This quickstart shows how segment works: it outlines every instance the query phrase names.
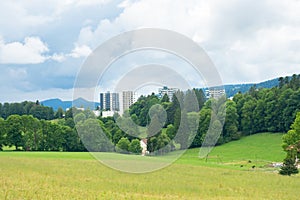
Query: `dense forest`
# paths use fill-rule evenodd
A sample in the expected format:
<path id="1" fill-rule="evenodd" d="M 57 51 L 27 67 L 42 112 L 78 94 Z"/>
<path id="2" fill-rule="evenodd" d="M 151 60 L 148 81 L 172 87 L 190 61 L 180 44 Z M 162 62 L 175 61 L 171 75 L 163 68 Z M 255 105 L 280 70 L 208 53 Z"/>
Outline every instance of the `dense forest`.
<path id="1" fill-rule="evenodd" d="M 7 146 L 13 146 L 18 150 L 45 151 L 116 151 L 122 153 L 137 153 L 141 151 L 138 138 L 148 138 L 148 151 L 153 154 L 162 154 L 173 150 L 198 147 L 202 144 L 210 125 L 217 127 L 223 126 L 221 135 L 217 142 L 217 146 L 233 140 L 237 140 L 243 136 L 263 132 L 285 132 L 289 131 L 297 113 L 300 112 L 300 75 L 294 75 L 291 77 L 279 78 L 278 86 L 269 89 L 252 86 L 248 92 L 236 94 L 232 99 L 223 98 L 206 100 L 203 91 L 199 89 L 188 90 L 184 92 L 178 91 L 171 100 L 167 95 L 160 99 L 155 95 L 141 96 L 122 117 L 117 115 L 107 118 L 95 117 L 92 111 L 88 110 L 83 111 L 73 108 L 65 112 L 61 108 L 54 112 L 52 108 L 41 105 L 37 102 L 8 103 L 0 104 L 0 147 Z M 218 113 L 214 113 L 214 104 L 218 107 Z M 106 137 L 97 137 L 97 134 L 102 134 Z M 194 127 L 195 121 L 199 126 Z M 224 120 L 219 116 L 225 116 Z M 98 131 L 100 126 L 102 131 Z M 210 123 L 213 118 L 214 122 Z M 89 138 L 97 138 L 92 140 Z"/>

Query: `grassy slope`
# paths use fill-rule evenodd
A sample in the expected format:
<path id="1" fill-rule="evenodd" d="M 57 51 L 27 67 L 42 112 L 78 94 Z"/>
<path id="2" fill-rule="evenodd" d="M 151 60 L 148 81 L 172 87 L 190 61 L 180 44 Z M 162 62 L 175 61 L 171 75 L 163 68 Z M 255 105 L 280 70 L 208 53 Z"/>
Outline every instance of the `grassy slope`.
<path id="1" fill-rule="evenodd" d="M 300 176 L 284 177 L 274 173 L 257 170 L 248 170 L 244 171 L 206 166 L 205 161 L 197 158 L 199 149 L 193 149 L 186 152 L 184 156 L 172 165 L 161 170 L 146 174 L 127 174 L 107 168 L 92 158 L 91 154 L 85 153 L 35 152 L 0 152 L 0 199 L 297 199 L 300 182 Z M 214 155 L 222 158 L 224 164 L 251 159 L 257 159 L 275 161 L 285 155 L 280 150 L 280 135 L 261 134 L 253 136 L 215 148 L 210 155 L 209 163 L 214 164 Z M 270 145 L 274 147 L 270 153 L 266 153 L 260 145 Z"/>
<path id="2" fill-rule="evenodd" d="M 192 149 L 187 151 L 182 158 L 178 161 L 179 163 L 194 164 L 199 164 L 199 162 L 203 164 L 213 164 L 217 164 L 223 167 L 226 166 L 238 168 L 242 165 L 244 166 L 243 169 L 256 165 L 256 167 L 261 167 L 265 165 L 269 164 L 273 162 L 282 162 L 286 154 L 281 148 L 282 138 L 281 140 L 282 134 L 278 133 L 263 133 L 257 134 L 251 136 L 245 137 L 237 141 L 235 141 L 213 148 L 207 159 L 207 163 L 205 158 L 201 159 L 198 158 L 199 148 Z M 251 161 L 251 163 L 248 162 Z"/>

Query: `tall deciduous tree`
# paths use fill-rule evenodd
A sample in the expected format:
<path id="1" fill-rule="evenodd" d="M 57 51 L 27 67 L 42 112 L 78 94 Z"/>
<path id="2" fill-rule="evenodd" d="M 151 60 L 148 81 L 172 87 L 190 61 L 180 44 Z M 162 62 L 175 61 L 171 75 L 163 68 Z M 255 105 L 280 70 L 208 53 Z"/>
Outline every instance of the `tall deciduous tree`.
<path id="1" fill-rule="evenodd" d="M 128 138 L 122 137 L 118 142 L 116 146 L 116 151 L 120 153 L 128 153 L 130 144 L 130 140 L 129 142 Z"/>
<path id="2" fill-rule="evenodd" d="M 133 139 L 130 144 L 128 148 L 129 151 L 135 154 L 140 154 L 142 151 L 142 147 L 140 145 L 140 141 L 137 139 Z"/>
<path id="3" fill-rule="evenodd" d="M 18 115 L 11 115 L 6 119 L 7 129 L 7 142 L 9 146 L 15 146 L 16 150 L 19 150 L 19 147 L 21 147 L 23 143 L 22 128 L 22 120 L 20 116 Z"/>
<path id="4" fill-rule="evenodd" d="M 59 118 L 60 119 L 64 117 L 64 112 L 62 108 L 60 107 L 59 107 L 55 114 L 55 118 Z"/>
<path id="5" fill-rule="evenodd" d="M 225 123 L 223 129 L 223 136 L 224 142 L 227 142 L 233 140 L 239 139 L 238 128 L 238 116 L 236 107 L 236 103 L 234 101 L 228 100 L 226 103 L 226 114 Z"/>
<path id="6" fill-rule="evenodd" d="M 99 151 L 104 152 L 108 152 L 113 151 L 113 145 L 109 137 L 106 133 L 102 128 L 99 122 L 99 120 L 95 119 L 88 119 L 83 122 L 80 122 L 76 124 L 76 128 L 81 139 L 86 148 L 90 151 L 94 151 L 98 152 Z"/>
<path id="7" fill-rule="evenodd" d="M 290 129 L 287 134 L 283 135 L 282 140 L 283 138 L 283 145 L 282 145 L 284 149 L 288 149 L 286 148 L 291 145 L 295 145 L 299 140 L 300 142 L 300 112 L 298 112 L 295 120 L 291 127 L 291 131 Z"/>
<path id="8" fill-rule="evenodd" d="M 298 112 L 295 120 L 287 134 L 286 134 L 282 137 L 283 141 L 283 145 L 282 146 L 287 153 L 287 155 L 285 159 L 284 160 L 283 165 L 279 173 L 283 175 L 288 175 L 295 174 L 299 172 L 296 166 L 296 158 L 300 156 L 300 112 Z"/>
<path id="9" fill-rule="evenodd" d="M 22 128 L 23 142 L 22 146 L 24 150 L 39 150 L 40 145 L 42 138 L 41 129 L 41 125 L 39 120 L 30 115 L 23 115 L 22 117 L 21 115 L 22 124 Z"/>
<path id="10" fill-rule="evenodd" d="M 250 134 L 254 133 L 254 128 L 253 124 L 254 116 L 253 116 L 256 105 L 255 99 L 250 96 L 249 95 L 243 106 L 241 110 L 242 110 L 241 120 L 241 124 L 243 133 L 247 135 Z"/>
<path id="11" fill-rule="evenodd" d="M 1 151 L 4 144 L 5 146 L 5 138 L 6 128 L 6 124 L 4 119 L 0 117 L 0 149 Z"/>

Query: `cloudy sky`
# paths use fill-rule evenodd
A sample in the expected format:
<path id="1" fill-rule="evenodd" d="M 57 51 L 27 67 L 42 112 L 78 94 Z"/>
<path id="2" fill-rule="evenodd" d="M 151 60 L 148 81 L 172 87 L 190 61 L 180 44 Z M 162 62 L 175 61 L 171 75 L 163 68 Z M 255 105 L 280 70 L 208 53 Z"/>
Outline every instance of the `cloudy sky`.
<path id="1" fill-rule="evenodd" d="M 204 49 L 214 63 L 222 79 L 224 84 L 235 83 L 258 82 L 281 76 L 291 75 L 295 73 L 300 73 L 300 0 L 262 0 L 258 1 L 242 0 L 214 0 L 210 1 L 200 0 L 193 1 L 167 0 L 156 1 L 150 0 L 120 0 L 116 1 L 110 0 L 27 0 L 1 0 L 0 5 L 0 93 L 1 91 L 0 102 L 45 99 L 57 97 L 66 100 L 72 99 L 72 90 L 78 71 L 89 54 L 106 40 L 123 32 L 145 27 L 166 29 L 178 32 L 190 38 Z M 109 76 L 110 81 L 114 81 L 114 76 Z M 137 54 L 136 58 L 141 58 Z"/>

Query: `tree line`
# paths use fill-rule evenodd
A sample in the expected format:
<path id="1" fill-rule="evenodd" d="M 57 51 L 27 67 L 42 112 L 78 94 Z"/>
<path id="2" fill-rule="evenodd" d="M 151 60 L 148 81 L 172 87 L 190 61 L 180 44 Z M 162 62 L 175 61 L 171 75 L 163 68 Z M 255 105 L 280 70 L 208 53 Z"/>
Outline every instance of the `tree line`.
<path id="1" fill-rule="evenodd" d="M 150 115 L 147 114 L 152 106 L 159 103 L 166 111 L 167 119 L 163 129 L 153 136 L 148 136 L 148 151 L 153 152 L 170 151 L 174 149 L 182 149 L 186 148 L 186 144 L 190 144 L 191 148 L 201 146 L 206 136 L 210 126 L 214 129 L 223 124 L 222 132 L 216 144 L 220 145 L 227 142 L 240 139 L 241 137 L 261 132 L 288 132 L 295 119 L 298 112 L 300 112 L 300 75 L 294 75 L 291 77 L 280 77 L 278 86 L 269 89 L 263 88 L 258 88 L 254 85 L 249 91 L 243 94 L 241 93 L 236 94 L 231 100 L 223 97 L 217 100 L 213 99 L 206 100 L 203 91 L 199 89 L 185 92 L 179 91 L 174 95 L 171 102 L 166 94 L 162 99 L 158 99 L 156 95 L 153 94 L 146 97 L 141 97 L 134 105 L 130 107 L 130 115 L 133 121 L 138 125 L 148 127 L 151 131 L 151 124 Z M 180 123 L 189 126 L 191 121 L 198 121 L 199 125 L 196 133 L 188 133 L 191 127 L 185 127 L 186 133 L 181 137 L 174 138 L 176 134 L 180 133 L 179 127 Z M 191 112 L 185 109 L 190 103 L 188 96 L 193 91 L 198 101 L 199 112 Z M 225 115 L 225 121 L 217 120 L 212 116 L 217 113 L 213 113 L 212 105 L 219 105 L 219 112 L 217 115 L 221 116 Z M 187 134 L 194 137 L 193 142 L 187 143 L 188 139 Z M 162 125 L 156 122 L 156 128 Z M 155 117 L 151 119 L 155 122 Z"/>
<path id="2" fill-rule="evenodd" d="M 166 94 L 160 99 L 154 94 L 140 97 L 122 117 L 117 115 L 113 117 L 104 118 L 100 117 L 96 118 L 91 110 L 80 111 L 74 107 L 65 112 L 61 109 L 54 113 L 52 108 L 42 106 L 37 102 L 9 103 L 0 104 L 0 113 L 2 117 L 0 121 L 0 146 L 5 145 L 13 146 L 17 149 L 47 151 L 112 151 L 132 153 L 137 153 L 141 151 L 138 144 L 139 138 L 148 138 L 148 149 L 149 153 L 160 154 L 179 149 L 192 148 L 201 146 L 207 135 L 208 130 L 223 130 L 216 144 L 220 145 L 227 142 L 238 139 L 243 136 L 267 131 L 272 132 L 287 132 L 296 118 L 296 113 L 300 111 L 300 75 L 293 75 L 292 77 L 280 78 L 278 86 L 268 89 L 259 89 L 254 86 L 246 93 L 238 93 L 231 99 L 222 98 L 206 100 L 202 89 L 196 89 L 176 92 L 171 100 Z M 100 133 L 104 137 L 96 137 Z M 92 141 L 88 138 L 97 138 Z M 99 127 L 103 132 L 99 133 Z"/>
<path id="3" fill-rule="evenodd" d="M 0 103 L 0 116 L 4 119 L 8 118 L 11 115 L 31 115 L 36 118 L 39 119 L 51 120 L 57 118 L 62 118 L 64 112 L 60 107 L 55 113 L 52 107 L 43 106 L 38 100 L 35 102 L 26 101 L 19 103 L 3 103 L 5 104 Z"/>

